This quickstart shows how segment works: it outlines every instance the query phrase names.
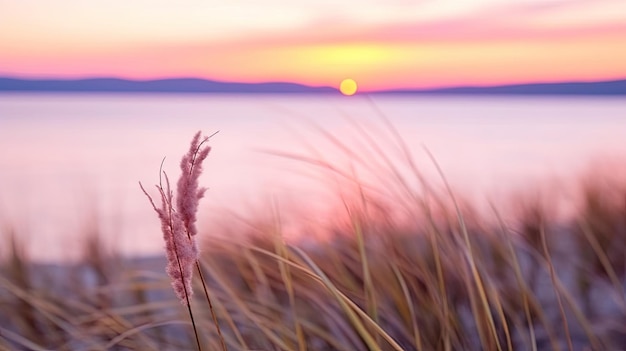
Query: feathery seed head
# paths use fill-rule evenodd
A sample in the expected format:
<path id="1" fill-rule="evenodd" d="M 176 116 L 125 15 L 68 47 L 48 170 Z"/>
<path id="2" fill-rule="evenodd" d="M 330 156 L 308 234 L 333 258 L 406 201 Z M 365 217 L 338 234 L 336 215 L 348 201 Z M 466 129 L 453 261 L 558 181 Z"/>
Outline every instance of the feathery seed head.
<path id="1" fill-rule="evenodd" d="M 197 231 L 195 224 L 198 205 L 206 190 L 205 188 L 199 188 L 198 179 L 202 172 L 202 163 L 208 155 L 210 149 L 209 145 L 204 145 L 208 137 L 201 139 L 201 132 L 197 132 L 193 138 L 188 151 L 183 157 L 180 164 L 181 174 L 177 183 L 176 209 L 173 205 L 174 195 L 170 188 L 170 184 L 167 175 L 164 171 L 165 189 L 162 184 L 156 185 L 161 197 L 161 207 L 157 207 L 153 200 L 140 183 L 140 187 L 151 203 L 161 222 L 161 228 L 165 244 L 167 262 L 166 271 L 170 277 L 174 291 L 183 304 L 189 304 L 192 291 L 191 285 L 193 268 L 199 256 L 198 248 L 195 239 Z"/>

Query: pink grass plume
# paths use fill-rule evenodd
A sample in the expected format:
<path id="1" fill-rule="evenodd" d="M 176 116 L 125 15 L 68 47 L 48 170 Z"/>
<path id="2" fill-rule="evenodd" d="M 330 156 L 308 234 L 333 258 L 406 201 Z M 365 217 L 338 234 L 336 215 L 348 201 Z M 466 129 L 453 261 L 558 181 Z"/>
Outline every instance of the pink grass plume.
<path id="1" fill-rule="evenodd" d="M 161 222 L 161 229 L 165 243 L 167 263 L 166 271 L 171 279 L 174 291 L 183 304 L 189 305 L 190 298 L 193 294 L 192 285 L 193 268 L 199 258 L 199 253 L 195 238 L 197 231 L 195 224 L 197 220 L 197 213 L 199 201 L 204 195 L 206 188 L 200 188 L 198 179 L 202 172 L 202 163 L 210 153 L 210 147 L 205 144 L 210 137 L 201 138 L 201 132 L 197 132 L 193 138 L 188 151 L 183 157 L 180 164 L 181 174 L 177 183 L 177 190 L 174 207 L 174 195 L 170 188 L 170 183 L 167 174 L 163 172 L 165 180 L 165 188 L 161 182 L 156 187 L 161 197 L 161 206 L 157 207 L 152 198 L 143 187 L 140 181 L 140 187 L 151 203 Z"/>
<path id="2" fill-rule="evenodd" d="M 208 141 L 209 137 L 205 137 L 200 142 L 201 134 L 199 131 L 193 138 L 187 153 L 182 159 L 180 164 L 181 174 L 177 184 L 177 197 L 176 208 L 182 219 L 188 235 L 193 236 L 197 234 L 196 225 L 195 227 L 197 208 L 200 200 L 204 195 L 206 188 L 199 188 L 198 178 L 202 172 L 202 164 L 210 152 L 210 146 L 202 146 Z"/>

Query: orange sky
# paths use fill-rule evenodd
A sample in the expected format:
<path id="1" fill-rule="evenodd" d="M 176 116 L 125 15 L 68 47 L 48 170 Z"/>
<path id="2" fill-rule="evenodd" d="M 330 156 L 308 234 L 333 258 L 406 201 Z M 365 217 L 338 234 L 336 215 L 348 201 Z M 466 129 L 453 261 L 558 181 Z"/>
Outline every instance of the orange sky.
<path id="1" fill-rule="evenodd" d="M 162 0 L 106 1 L 61 0 L 55 1 L 22 0 L 16 1 L 0 0 L 0 75 L 24 77 L 62 77 L 109 76 L 142 79 L 188 76 L 231 81 L 290 81 L 313 85 L 337 85 L 345 77 L 355 78 L 362 90 L 460 85 L 483 85 L 524 82 L 576 80 L 597 80 L 626 78 L 626 0 L 380 0 L 338 1 L 324 0 L 241 0 L 237 1 L 187 0 L 178 2 Z"/>

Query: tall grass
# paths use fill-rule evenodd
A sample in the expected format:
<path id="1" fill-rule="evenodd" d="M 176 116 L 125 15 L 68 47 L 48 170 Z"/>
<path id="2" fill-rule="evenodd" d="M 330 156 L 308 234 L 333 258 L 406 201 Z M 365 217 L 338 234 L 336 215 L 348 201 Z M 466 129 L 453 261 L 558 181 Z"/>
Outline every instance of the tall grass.
<path id="1" fill-rule="evenodd" d="M 338 208 L 326 222 L 303 221 L 298 238 L 285 238 L 285 215 L 277 204 L 249 219 L 234 216 L 222 226 L 212 226 L 192 268 L 204 277 L 189 282 L 189 290 L 206 291 L 206 295 L 187 293 L 182 306 L 170 280 L 185 276 L 161 274 L 166 258 L 127 259 L 104 249 L 96 229 L 86 235 L 83 260 L 77 264 L 45 265 L 35 264 L 22 249 L 18 234 L 3 228 L 9 249 L 2 262 L 0 281 L 0 348 L 24 350 L 179 350 L 188 349 L 219 350 L 497 350 L 621 350 L 626 343 L 626 182 L 604 183 L 598 176 L 572 190 L 579 194 L 571 219 L 558 220 L 547 196 L 518 200 L 520 210 L 512 217 L 493 203 L 491 215 L 475 210 L 441 180 L 426 183 L 403 150 L 400 157 L 418 182 L 412 182 L 389 155 L 378 145 L 371 153 L 379 157 L 362 158 L 336 138 L 330 142 L 377 172 L 387 171 L 387 179 L 379 173 L 376 185 L 360 180 L 356 169 L 343 170 L 323 160 L 283 154 L 324 169 L 341 187 Z M 167 187 L 162 186 L 170 211 L 180 212 Z M 193 329 L 191 325 L 186 305 L 194 316 Z"/>
<path id="2" fill-rule="evenodd" d="M 210 147 L 204 144 L 210 139 L 207 137 L 200 140 L 201 132 L 197 132 L 193 138 L 188 151 L 183 157 L 180 164 L 181 172 L 177 185 L 176 201 L 174 204 L 174 194 L 170 187 L 169 179 L 166 173 L 161 171 L 165 181 L 165 187 L 161 181 L 156 186 L 161 198 L 161 207 L 157 207 L 151 197 L 140 182 L 140 187 L 160 219 L 162 232 L 165 243 L 166 257 L 168 262 L 166 270 L 171 279 L 173 289 L 183 304 L 187 306 L 198 349 L 202 349 L 197 327 L 195 322 L 190 299 L 193 294 L 192 283 L 193 268 L 195 267 L 203 285 L 206 299 L 208 303 L 221 344 L 222 350 L 226 351 L 226 348 L 207 288 L 198 261 L 199 255 L 195 237 L 197 233 L 196 224 L 199 201 L 204 195 L 206 188 L 199 188 L 198 179 L 202 172 L 202 164 L 210 152 Z"/>

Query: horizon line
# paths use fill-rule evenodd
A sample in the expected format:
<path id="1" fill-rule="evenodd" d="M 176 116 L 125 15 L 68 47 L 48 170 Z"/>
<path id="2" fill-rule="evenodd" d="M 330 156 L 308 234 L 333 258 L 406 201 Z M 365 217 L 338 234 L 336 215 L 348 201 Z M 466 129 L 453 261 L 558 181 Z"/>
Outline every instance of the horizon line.
<path id="1" fill-rule="evenodd" d="M 243 93 L 265 93 L 261 90 L 257 91 L 250 90 L 245 91 L 244 87 L 253 88 L 259 88 L 264 87 L 278 89 L 292 87 L 292 91 L 284 90 L 279 92 L 304 93 L 340 93 L 338 87 L 327 85 L 311 85 L 302 83 L 278 80 L 255 82 L 230 81 L 190 76 L 177 76 L 154 78 L 127 78 L 115 76 L 51 77 L 43 78 L 6 75 L 0 75 L 0 80 L 5 80 L 5 85 L 0 85 L 0 92 L 21 91 L 60 92 L 137 92 L 210 93 L 230 92 L 237 93 L 235 87 L 240 87 Z M 529 81 L 494 85 L 480 84 L 467 84 L 436 86 L 424 88 L 390 88 L 360 91 L 356 94 L 413 93 L 468 93 L 492 90 L 492 93 L 498 93 L 497 89 L 512 89 L 560 87 L 564 88 L 577 86 L 578 88 L 611 84 L 618 85 L 617 91 L 612 91 L 611 94 L 626 94 L 626 77 L 612 79 L 598 80 Z M 115 81 L 121 83 L 135 83 L 139 84 L 196 82 L 216 85 L 209 91 L 208 86 L 200 87 L 167 87 L 161 86 L 143 87 L 137 86 L 124 89 L 112 87 L 91 87 L 85 90 L 74 87 L 15 87 L 5 86 L 8 79 L 16 82 L 37 84 L 56 83 L 60 84 L 69 83 L 79 84 L 92 82 Z M 219 86 L 232 88 L 220 92 Z M 603 94 L 601 91 L 594 94 Z M 521 92 L 527 94 L 533 92 Z"/>

